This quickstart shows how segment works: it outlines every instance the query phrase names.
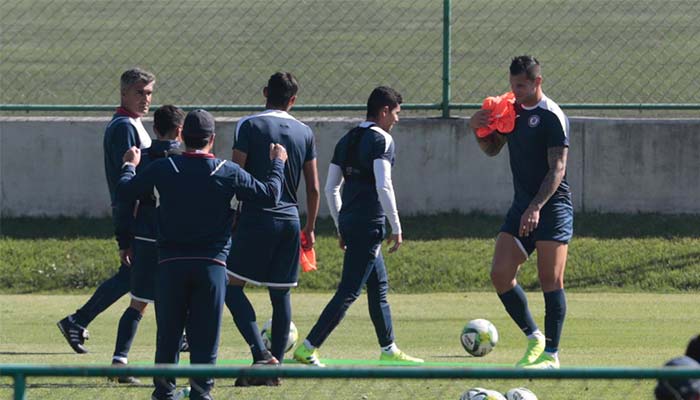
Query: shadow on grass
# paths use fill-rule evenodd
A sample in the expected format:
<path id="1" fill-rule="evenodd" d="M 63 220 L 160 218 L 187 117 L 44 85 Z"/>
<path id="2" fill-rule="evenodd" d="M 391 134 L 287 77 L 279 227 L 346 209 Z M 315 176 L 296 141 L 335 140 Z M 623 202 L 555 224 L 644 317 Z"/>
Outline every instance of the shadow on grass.
<path id="1" fill-rule="evenodd" d="M 575 215 L 574 233 L 576 237 L 588 237 L 606 239 L 637 238 L 677 238 L 681 237 L 700 238 L 700 215 L 623 214 L 579 213 Z M 474 239 L 492 239 L 497 235 L 504 217 L 479 213 L 462 214 L 458 213 L 444 213 L 435 215 L 401 216 L 405 240 Z M 111 218 L 3 218 L 0 222 L 0 238 L 25 239 L 70 239 L 85 238 L 110 239 L 114 236 Z M 317 236 L 335 236 L 335 228 L 331 218 L 320 218 L 317 223 Z"/>

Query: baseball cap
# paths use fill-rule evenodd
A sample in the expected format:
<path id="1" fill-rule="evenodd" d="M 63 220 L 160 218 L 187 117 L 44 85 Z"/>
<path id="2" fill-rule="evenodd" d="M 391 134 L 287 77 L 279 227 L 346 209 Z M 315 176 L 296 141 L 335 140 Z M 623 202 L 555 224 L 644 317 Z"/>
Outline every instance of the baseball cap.
<path id="1" fill-rule="evenodd" d="M 183 137 L 204 138 L 208 137 L 215 133 L 215 125 L 214 118 L 210 113 L 203 109 L 196 109 L 188 113 L 184 121 L 182 133 Z"/>
<path id="2" fill-rule="evenodd" d="M 698 399 L 700 395 L 700 379 L 682 378 L 680 379 L 660 379 L 656 387 L 655 392 L 656 399 L 663 400 L 668 399 L 679 400 Z M 700 364 L 692 358 L 685 356 L 672 359 L 665 364 L 666 367 L 700 368 Z"/>

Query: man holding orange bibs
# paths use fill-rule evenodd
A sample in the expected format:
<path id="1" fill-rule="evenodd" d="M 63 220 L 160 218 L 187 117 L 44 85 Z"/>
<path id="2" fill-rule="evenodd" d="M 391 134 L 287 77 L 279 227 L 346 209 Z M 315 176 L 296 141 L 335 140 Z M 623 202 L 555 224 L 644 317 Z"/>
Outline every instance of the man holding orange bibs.
<path id="1" fill-rule="evenodd" d="M 566 176 L 566 167 L 569 143 L 569 121 L 558 105 L 542 93 L 542 76 L 539 62 L 532 56 L 521 56 L 513 59 L 510 66 L 510 85 L 515 98 L 515 123 L 512 131 L 498 131 L 493 129 L 485 136 L 478 133 L 495 121 L 490 110 L 481 109 L 470 118 L 470 126 L 474 131 L 480 148 L 489 156 L 496 156 L 507 142 L 515 192 L 512 204 L 497 237 L 491 272 L 492 282 L 507 312 L 528 338 L 527 350 L 516 366 L 531 368 L 559 368 L 558 347 L 566 311 L 566 303 L 563 280 L 568 251 L 568 245 L 573 233 L 573 208 Z M 525 292 L 518 284 L 516 278 L 519 268 L 536 249 L 538 254 L 537 261 L 538 274 L 545 301 L 545 335 L 542 334 L 529 311 Z"/>

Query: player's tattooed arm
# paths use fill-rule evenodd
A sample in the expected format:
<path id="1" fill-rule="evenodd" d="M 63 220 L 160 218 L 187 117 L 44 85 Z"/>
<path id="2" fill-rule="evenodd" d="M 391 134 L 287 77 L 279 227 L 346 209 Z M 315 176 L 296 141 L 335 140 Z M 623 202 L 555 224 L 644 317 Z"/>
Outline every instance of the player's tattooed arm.
<path id="1" fill-rule="evenodd" d="M 545 176 L 538 192 L 530 204 L 540 210 L 556 191 L 563 179 L 566 171 L 566 166 L 568 154 L 568 147 L 560 146 L 562 147 L 549 147 L 547 153 L 549 170 Z"/>
<path id="2" fill-rule="evenodd" d="M 483 138 L 477 137 L 477 141 L 482 151 L 486 154 L 491 157 L 496 156 L 501 150 L 507 140 L 505 136 L 498 133 L 499 132 L 495 132 L 490 135 Z"/>

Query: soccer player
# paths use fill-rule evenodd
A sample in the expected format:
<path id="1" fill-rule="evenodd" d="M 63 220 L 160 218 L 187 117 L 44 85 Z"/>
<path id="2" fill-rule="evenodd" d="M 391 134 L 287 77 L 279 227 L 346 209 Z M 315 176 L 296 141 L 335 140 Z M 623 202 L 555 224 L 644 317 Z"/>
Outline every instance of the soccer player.
<path id="1" fill-rule="evenodd" d="M 278 144 L 268 144 L 268 173 L 263 184 L 232 162 L 216 159 L 212 153 L 215 135 L 215 123 L 211 114 L 202 109 L 189 112 L 184 123 L 182 135 L 186 148 L 184 154 L 154 161 L 136 175 L 135 168 L 140 163 L 140 151 L 135 146 L 125 153 L 121 176 L 117 189 L 119 201 L 130 201 L 157 191 L 159 205 L 157 209 L 158 229 L 157 238 L 159 265 L 157 273 L 156 302 L 157 338 L 155 362 L 159 364 L 177 364 L 181 334 L 186 323 L 190 349 L 191 364 L 214 364 L 217 356 L 220 326 L 226 287 L 226 259 L 231 243 L 230 231 L 233 218 L 230 202 L 234 196 L 250 202 L 258 202 L 272 208 L 280 199 L 284 167 L 287 156 L 284 147 Z M 212 378 L 190 378 L 190 399 L 213 399 L 210 392 L 214 383 Z M 155 378 L 152 398 L 157 400 L 172 399 L 176 389 L 174 378 Z"/>
<path id="2" fill-rule="evenodd" d="M 384 220 L 388 217 L 392 230 L 388 243 L 393 245 L 388 252 L 395 252 L 402 245 L 402 232 L 391 177 L 391 171 L 395 158 L 394 142 L 389 133 L 398 120 L 401 109 L 402 97 L 396 90 L 388 87 L 377 87 L 370 95 L 367 104 L 367 120 L 344 135 L 336 145 L 329 169 L 325 191 L 332 217 L 338 231 L 340 248 L 345 251 L 342 276 L 335 294 L 325 308 L 303 343 L 294 351 L 294 358 L 301 363 L 317 366 L 324 366 L 319 359 L 318 349 L 343 318 L 347 310 L 360 294 L 363 286 L 367 286 L 367 295 L 370 315 L 381 350 L 380 359 L 386 361 L 423 362 L 423 360 L 407 355 L 395 345 L 390 307 L 387 299 L 388 277 L 381 250 L 381 245 L 386 233 Z M 344 183 L 342 198 L 339 190 Z"/>
<path id="3" fill-rule="evenodd" d="M 121 213 L 119 223 L 124 226 L 119 230 L 133 233 L 131 267 L 131 283 L 130 287 L 131 303 L 122 316 L 119 323 L 112 363 L 116 365 L 122 365 L 127 364 L 129 351 L 147 304 L 155 301 L 156 273 L 158 261 L 158 254 L 156 245 L 157 229 L 156 211 L 157 199 L 154 193 L 148 193 L 138 198 L 134 211 Z M 157 137 L 148 148 L 143 150 L 138 172 L 155 160 L 181 153 L 180 138 L 185 114 L 181 109 L 171 105 L 164 105 L 154 112 L 153 128 Z M 129 376 L 116 377 L 117 383 L 140 383 L 136 378 Z M 126 209 L 129 203 L 119 205 Z"/>
<path id="4" fill-rule="evenodd" d="M 77 353 L 87 353 L 88 349 L 84 345 L 85 340 L 89 338 L 87 327 L 98 315 L 129 291 L 130 287 L 130 268 L 132 260 L 130 223 L 119 222 L 130 218 L 134 208 L 134 203 L 119 205 L 115 197 L 115 189 L 119 177 L 123 154 L 131 147 L 146 148 L 151 146 L 151 139 L 141 121 L 141 117 L 148 113 L 155 85 L 155 75 L 139 68 L 126 70 L 121 76 L 120 83 L 121 102 L 105 131 L 103 142 L 105 171 L 111 200 L 113 218 L 121 263 L 118 272 L 100 285 L 90 299 L 74 313 L 58 322 L 58 327 L 72 349 Z M 136 325 L 141 313 L 136 310 L 122 317 L 124 325 Z"/>
<path id="5" fill-rule="evenodd" d="M 290 288 L 297 286 L 300 245 L 300 225 L 296 192 L 303 173 L 306 189 L 306 223 L 302 230 L 309 240 L 309 247 L 313 247 L 315 226 L 320 196 L 313 131 L 288 113 L 297 100 L 298 82 L 290 72 L 277 72 L 270 77 L 263 91 L 266 102 L 266 111 L 241 119 L 237 125 L 232 160 L 260 180 L 269 168 L 267 149 L 271 143 L 282 143 L 288 152 L 283 191 L 280 203 L 271 208 L 255 202 L 243 202 L 237 226 L 233 234 L 233 241 L 230 255 L 227 261 L 229 280 L 226 296 L 226 303 L 241 334 L 250 347 L 254 364 L 278 365 L 283 360 L 291 319 Z M 244 292 L 244 286 L 248 283 L 267 287 L 272 306 L 271 351 L 266 351 L 256 323 L 256 315 L 253 307 Z M 265 385 L 279 385 L 279 379 L 253 379 L 240 377 L 236 382 L 236 386 Z"/>
<path id="6" fill-rule="evenodd" d="M 566 311 L 566 300 L 564 290 L 564 274 L 569 242 L 573 233 L 573 210 L 571 196 L 566 178 L 566 167 L 569 143 L 569 122 L 559 106 L 543 94 L 540 63 L 532 56 L 521 56 L 513 59 L 510 66 L 510 84 L 516 100 L 516 120 L 513 132 L 495 132 L 483 138 L 476 138 L 480 147 L 488 156 L 496 156 L 507 141 L 515 193 L 512 204 L 497 237 L 491 271 L 491 280 L 507 312 L 528 338 L 527 350 L 516 366 L 535 368 L 559 368 L 558 349 Z M 538 275 L 545 302 L 545 336 L 541 333 L 528 308 L 526 295 L 516 278 L 519 268 L 536 249 L 538 254 L 537 261 Z M 481 109 L 470 118 L 470 127 L 475 130 L 488 124 L 489 112 Z"/>

